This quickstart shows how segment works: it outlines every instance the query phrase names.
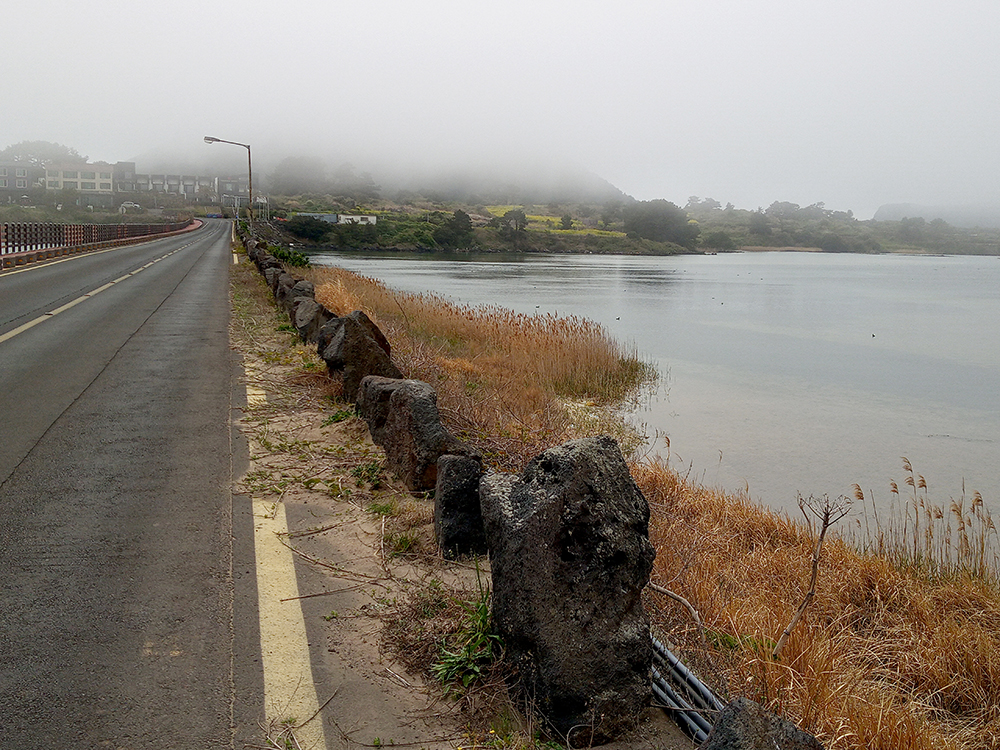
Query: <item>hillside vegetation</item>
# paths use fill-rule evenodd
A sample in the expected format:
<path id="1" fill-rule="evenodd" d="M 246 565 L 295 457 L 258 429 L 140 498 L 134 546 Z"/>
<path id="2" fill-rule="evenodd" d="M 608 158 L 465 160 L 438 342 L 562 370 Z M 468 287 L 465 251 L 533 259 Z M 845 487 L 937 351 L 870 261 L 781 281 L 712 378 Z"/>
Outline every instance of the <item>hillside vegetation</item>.
<path id="1" fill-rule="evenodd" d="M 851 212 L 827 210 L 822 203 L 804 207 L 786 202 L 773 202 L 769 207 L 750 211 L 708 199 L 690 198 L 683 208 L 667 201 L 612 200 L 602 204 L 517 204 L 463 205 L 415 200 L 402 204 L 380 201 L 346 207 L 332 199 L 298 197 L 285 200 L 280 215 L 284 227 L 301 241 L 339 249 L 449 250 L 663 255 L 681 253 L 772 249 L 864 253 L 896 252 L 942 254 L 1000 254 L 1000 229 L 959 229 L 942 220 L 905 217 L 897 221 L 858 221 Z M 376 226 L 334 225 L 298 213 L 359 212 L 377 216 Z"/>

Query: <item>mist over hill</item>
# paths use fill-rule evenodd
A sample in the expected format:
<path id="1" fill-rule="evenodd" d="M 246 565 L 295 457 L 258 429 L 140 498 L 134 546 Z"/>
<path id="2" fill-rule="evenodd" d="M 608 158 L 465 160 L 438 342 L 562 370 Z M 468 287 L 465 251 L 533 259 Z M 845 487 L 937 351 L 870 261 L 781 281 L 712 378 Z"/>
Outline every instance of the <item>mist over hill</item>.
<path id="1" fill-rule="evenodd" d="M 466 155 L 435 160 L 426 156 L 404 160 L 377 154 L 322 153 L 315 151 L 279 155 L 263 147 L 253 151 L 254 182 L 261 191 L 281 195 L 358 193 L 357 184 L 363 183 L 364 189 L 358 197 L 369 200 L 375 195 L 388 200 L 418 196 L 443 202 L 499 204 L 521 204 L 574 203 L 603 204 L 612 200 L 628 200 L 626 193 L 599 175 L 571 163 L 524 154 L 517 159 Z M 204 147 L 194 150 L 151 149 L 132 158 L 140 172 L 195 173 L 240 173 L 246 169 L 245 152 L 234 149 Z"/>
<path id="2" fill-rule="evenodd" d="M 873 218 L 877 221 L 898 221 L 905 218 L 921 218 L 929 222 L 939 218 L 956 227 L 971 228 L 979 227 L 988 228 L 1000 228 L 1000 205 L 992 204 L 938 205 L 939 206 L 908 203 L 882 205 L 876 212 Z"/>
<path id="3" fill-rule="evenodd" d="M 382 196 L 390 199 L 409 193 L 417 193 L 436 200 L 473 204 L 524 204 L 571 203 L 601 204 L 614 200 L 624 200 L 630 196 L 603 178 L 587 170 L 567 164 L 497 164 L 493 163 L 399 171 L 388 168 L 375 173 L 375 179 L 380 184 Z"/>

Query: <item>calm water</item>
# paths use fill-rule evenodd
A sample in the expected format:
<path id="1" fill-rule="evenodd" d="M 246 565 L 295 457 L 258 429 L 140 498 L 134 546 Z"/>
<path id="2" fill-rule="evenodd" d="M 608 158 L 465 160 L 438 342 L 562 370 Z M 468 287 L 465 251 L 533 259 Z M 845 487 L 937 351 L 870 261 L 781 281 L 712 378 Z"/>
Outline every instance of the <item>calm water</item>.
<path id="1" fill-rule="evenodd" d="M 796 494 L 851 494 L 854 482 L 888 504 L 890 479 L 903 483 L 902 456 L 908 457 L 938 503 L 979 489 L 995 514 L 1000 506 L 1000 394 L 1000 258 L 881 256 L 769 253 L 653 258 L 582 256 L 363 255 L 346 253 L 313 258 L 382 280 L 390 286 L 412 292 L 429 291 L 471 304 L 498 303 L 521 312 L 575 314 L 598 321 L 619 340 L 634 343 L 641 355 L 657 364 L 664 376 L 663 386 L 633 415 L 650 433 L 669 436 L 671 463 L 711 486 L 749 489 L 752 496 L 776 508 L 794 508 Z M 656 450 L 666 456 L 662 440 Z"/>

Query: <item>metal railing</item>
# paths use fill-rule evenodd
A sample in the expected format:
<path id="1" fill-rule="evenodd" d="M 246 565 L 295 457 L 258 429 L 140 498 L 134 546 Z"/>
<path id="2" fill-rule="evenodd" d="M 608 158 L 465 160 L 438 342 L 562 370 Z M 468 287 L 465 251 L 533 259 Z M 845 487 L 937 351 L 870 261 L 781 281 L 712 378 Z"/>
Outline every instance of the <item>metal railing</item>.
<path id="1" fill-rule="evenodd" d="M 170 224 L 72 224 L 50 223 L 0 223 L 0 255 L 63 247 L 77 246 L 129 238 L 150 236 L 180 230 L 188 226 L 190 222 L 181 222 Z"/>

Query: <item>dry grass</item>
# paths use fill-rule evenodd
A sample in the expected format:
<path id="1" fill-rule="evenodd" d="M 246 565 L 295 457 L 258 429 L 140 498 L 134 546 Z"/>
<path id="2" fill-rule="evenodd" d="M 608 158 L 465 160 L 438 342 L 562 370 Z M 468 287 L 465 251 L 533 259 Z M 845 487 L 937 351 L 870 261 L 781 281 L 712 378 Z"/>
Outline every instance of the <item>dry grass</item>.
<path id="1" fill-rule="evenodd" d="M 996 539 L 997 530 L 979 492 L 973 493 L 971 499 L 963 496 L 942 506 L 932 501 L 925 478 L 914 471 L 910 461 L 903 457 L 904 480 L 902 492 L 897 481 L 891 481 L 890 508 L 880 516 L 876 504 L 864 495 L 860 487 L 855 485 L 855 498 L 865 510 L 852 530 L 851 540 L 860 548 L 901 562 L 933 578 L 951 577 L 957 574 L 968 573 L 980 579 L 990 579 L 995 583 L 1000 560 L 992 543 Z"/>
<path id="2" fill-rule="evenodd" d="M 753 505 L 746 496 L 721 493 L 699 486 L 662 464 L 644 461 L 631 467 L 652 508 L 650 537 L 658 551 L 653 580 L 692 601 L 708 629 L 698 633 L 682 606 L 656 593 L 649 594 L 655 627 L 679 645 L 689 663 L 724 694 L 754 698 L 818 736 L 830 750 L 899 750 L 1000 748 L 1000 585 L 997 578 L 996 529 L 978 494 L 939 506 L 931 502 L 925 481 L 905 462 L 904 493 L 895 486 L 890 510 L 879 515 L 858 489 L 855 500 L 859 515 L 823 546 L 816 594 L 776 660 L 772 655 L 775 643 L 807 593 L 815 535 L 804 523 Z M 612 404 L 649 374 L 641 363 L 617 347 L 598 327 L 585 321 L 519 316 L 499 308 L 470 309 L 430 296 L 398 294 L 371 280 L 334 270 L 317 272 L 317 299 L 338 314 L 361 308 L 383 328 L 394 347 L 394 359 L 409 376 L 428 381 L 438 390 L 443 412 L 457 433 L 483 447 L 496 465 L 515 470 L 530 456 L 579 433 L 595 434 L 601 428 L 575 415 L 573 402 Z"/>
<path id="3" fill-rule="evenodd" d="M 770 655 L 774 643 L 806 592 L 814 536 L 805 525 L 752 505 L 746 497 L 726 495 L 692 484 L 662 464 L 642 464 L 632 468 L 653 509 L 651 537 L 658 551 L 654 580 L 679 592 L 698 608 L 716 647 L 706 656 L 682 611 L 667 600 L 657 601 L 659 626 L 690 646 L 691 658 L 718 677 L 734 695 L 745 695 L 763 702 L 821 738 L 827 748 L 1000 748 L 1000 595 L 994 575 L 979 576 L 969 564 L 954 565 L 949 576 L 927 574 L 940 569 L 925 564 L 913 565 L 911 555 L 894 556 L 884 531 L 885 554 L 858 550 L 840 538 L 829 539 L 824 549 L 816 597 L 776 662 Z M 912 539 L 899 546 L 912 552 Z M 966 564 L 977 559 L 971 550 Z"/>
<path id="4" fill-rule="evenodd" d="M 379 325 L 393 346 L 393 360 L 407 376 L 431 383 L 437 391 L 442 414 L 458 436 L 477 445 L 495 467 L 518 468 L 536 454 L 577 434 L 579 420 L 565 404 L 570 399 L 593 405 L 617 404 L 654 376 L 654 370 L 610 338 L 600 325 L 581 318 L 518 314 L 499 306 L 477 307 L 457 305 L 434 295 L 415 295 L 392 291 L 377 281 L 339 269 L 313 269 L 317 300 L 338 315 L 360 308 Z"/>

